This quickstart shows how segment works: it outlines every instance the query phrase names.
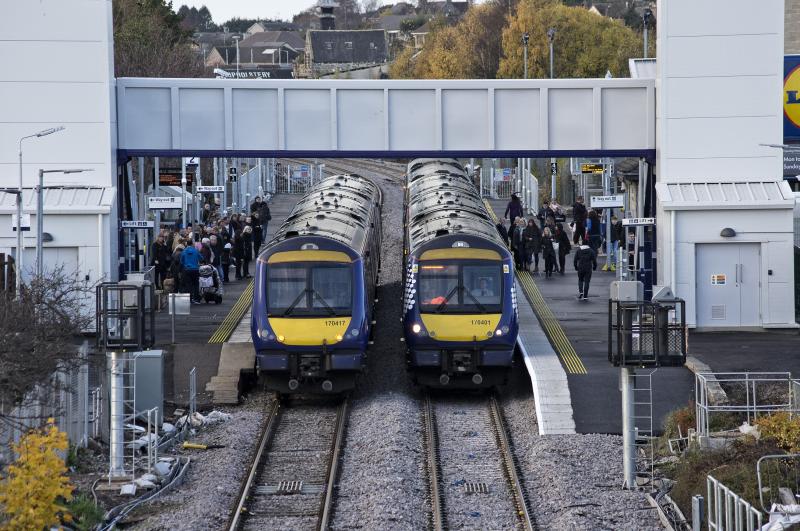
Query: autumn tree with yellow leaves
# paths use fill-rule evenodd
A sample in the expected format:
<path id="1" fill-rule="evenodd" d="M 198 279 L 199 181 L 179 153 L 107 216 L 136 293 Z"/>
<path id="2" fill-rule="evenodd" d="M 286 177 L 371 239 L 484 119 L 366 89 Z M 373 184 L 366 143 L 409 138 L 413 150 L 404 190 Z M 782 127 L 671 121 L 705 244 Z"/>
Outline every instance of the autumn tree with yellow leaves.
<path id="1" fill-rule="evenodd" d="M 622 23 L 593 13 L 582 7 L 570 7 L 557 0 L 519 0 L 509 17 L 508 2 L 490 0 L 482 4 L 471 7 L 457 24 L 449 26 L 441 20 L 435 22 L 422 50 L 415 50 L 410 46 L 398 54 L 390 70 L 391 78 L 442 79 L 464 79 L 523 78 L 523 35 L 526 31 L 530 34 L 528 62 L 530 78 L 549 78 L 549 43 L 547 37 L 547 28 L 555 28 L 555 78 L 581 78 L 604 77 L 608 70 L 614 77 L 627 76 L 629 57 L 641 57 L 642 36 Z"/>
<path id="2" fill-rule="evenodd" d="M 13 448 L 18 459 L 8 467 L 5 475 L 0 482 L 0 507 L 5 515 L 5 521 L 0 516 L 0 528 L 11 530 L 41 530 L 60 523 L 59 515 L 67 512 L 61 502 L 71 500 L 73 489 L 66 474 L 67 470 L 62 455 L 68 450 L 68 437 L 55 426 L 53 420 L 49 419 L 47 425 L 41 429 L 29 431 Z"/>

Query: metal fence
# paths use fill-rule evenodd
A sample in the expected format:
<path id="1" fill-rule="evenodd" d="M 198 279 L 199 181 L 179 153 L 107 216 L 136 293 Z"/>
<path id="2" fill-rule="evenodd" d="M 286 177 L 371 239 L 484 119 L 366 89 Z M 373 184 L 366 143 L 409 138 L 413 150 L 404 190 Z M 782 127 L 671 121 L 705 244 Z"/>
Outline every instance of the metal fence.
<path id="1" fill-rule="evenodd" d="M 278 174 L 276 180 L 276 187 L 277 193 L 296 194 L 302 194 L 312 187 L 319 181 L 322 170 L 321 165 L 307 164 L 287 164 L 283 167 L 283 171 Z"/>
<path id="2" fill-rule="evenodd" d="M 710 475 L 707 475 L 707 524 L 709 531 L 754 531 L 762 527 L 763 515 L 748 502 Z"/>
<path id="3" fill-rule="evenodd" d="M 792 378 L 790 372 L 766 372 L 712 373 L 708 372 L 695 374 L 696 427 L 698 436 L 708 436 L 714 426 L 714 431 L 733 429 L 742 422 L 750 423 L 761 415 L 776 412 L 800 413 L 800 381 Z M 722 390 L 727 397 L 723 400 L 718 399 Z M 714 415 L 722 424 L 715 425 Z"/>
<path id="4" fill-rule="evenodd" d="M 797 505 L 800 492 L 800 454 L 786 454 L 782 455 L 769 455 L 761 457 L 757 463 L 758 484 L 761 508 L 766 512 L 775 512 L 775 506 L 780 505 L 784 506 Z"/>
<path id="5" fill-rule="evenodd" d="M 81 362 L 69 368 L 61 368 L 51 375 L 49 379 L 32 388 L 19 403 L 10 408 L 0 404 L 0 463 L 7 463 L 14 459 L 10 447 L 29 431 L 45 426 L 49 418 L 54 419 L 56 426 L 67 434 L 71 444 L 85 447 L 89 437 L 94 431 L 96 417 L 90 413 L 96 404 L 89 390 L 89 367 L 86 355 L 88 349 L 85 344 L 81 349 Z"/>

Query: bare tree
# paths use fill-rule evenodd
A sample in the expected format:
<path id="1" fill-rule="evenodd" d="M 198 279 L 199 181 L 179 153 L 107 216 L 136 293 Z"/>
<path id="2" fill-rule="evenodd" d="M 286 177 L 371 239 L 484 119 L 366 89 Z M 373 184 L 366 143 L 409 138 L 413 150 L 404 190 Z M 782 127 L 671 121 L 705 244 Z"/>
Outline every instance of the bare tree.
<path id="1" fill-rule="evenodd" d="M 30 284 L 25 286 L 19 299 L 13 298 L 13 293 L 0 292 L 0 404 L 10 409 L 35 387 L 51 385 L 53 374 L 58 370 L 71 370 L 82 362 L 79 355 L 79 346 L 82 341 L 81 335 L 92 328 L 94 321 L 93 300 L 94 286 L 83 280 L 79 272 L 66 272 L 63 266 L 59 266 L 46 272 L 41 279 L 34 279 Z M 4 420 L 3 411 L 0 411 L 0 421 Z"/>

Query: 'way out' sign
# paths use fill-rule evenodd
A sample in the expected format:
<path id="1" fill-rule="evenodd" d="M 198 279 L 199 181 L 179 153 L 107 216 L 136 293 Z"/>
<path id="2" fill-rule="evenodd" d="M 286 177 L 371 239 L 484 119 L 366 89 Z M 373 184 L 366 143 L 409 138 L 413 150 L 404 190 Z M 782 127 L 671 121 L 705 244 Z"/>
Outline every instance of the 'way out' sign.
<path id="1" fill-rule="evenodd" d="M 181 201 L 179 197 L 148 197 L 148 206 L 150 210 L 167 209 L 181 209 L 182 205 Z"/>
<path id="2" fill-rule="evenodd" d="M 624 207 L 624 195 L 620 195 L 598 196 L 592 196 L 590 200 L 590 206 L 593 208 L 616 207 Z"/>

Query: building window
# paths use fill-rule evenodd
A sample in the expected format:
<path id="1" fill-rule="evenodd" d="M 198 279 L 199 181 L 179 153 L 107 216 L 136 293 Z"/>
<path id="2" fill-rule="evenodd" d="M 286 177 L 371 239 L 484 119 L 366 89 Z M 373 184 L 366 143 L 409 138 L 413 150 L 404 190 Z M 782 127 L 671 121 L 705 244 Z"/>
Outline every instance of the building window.
<path id="1" fill-rule="evenodd" d="M 350 50 L 354 49 L 353 48 L 353 43 L 348 41 L 344 43 L 345 47 L 345 49 Z"/>

